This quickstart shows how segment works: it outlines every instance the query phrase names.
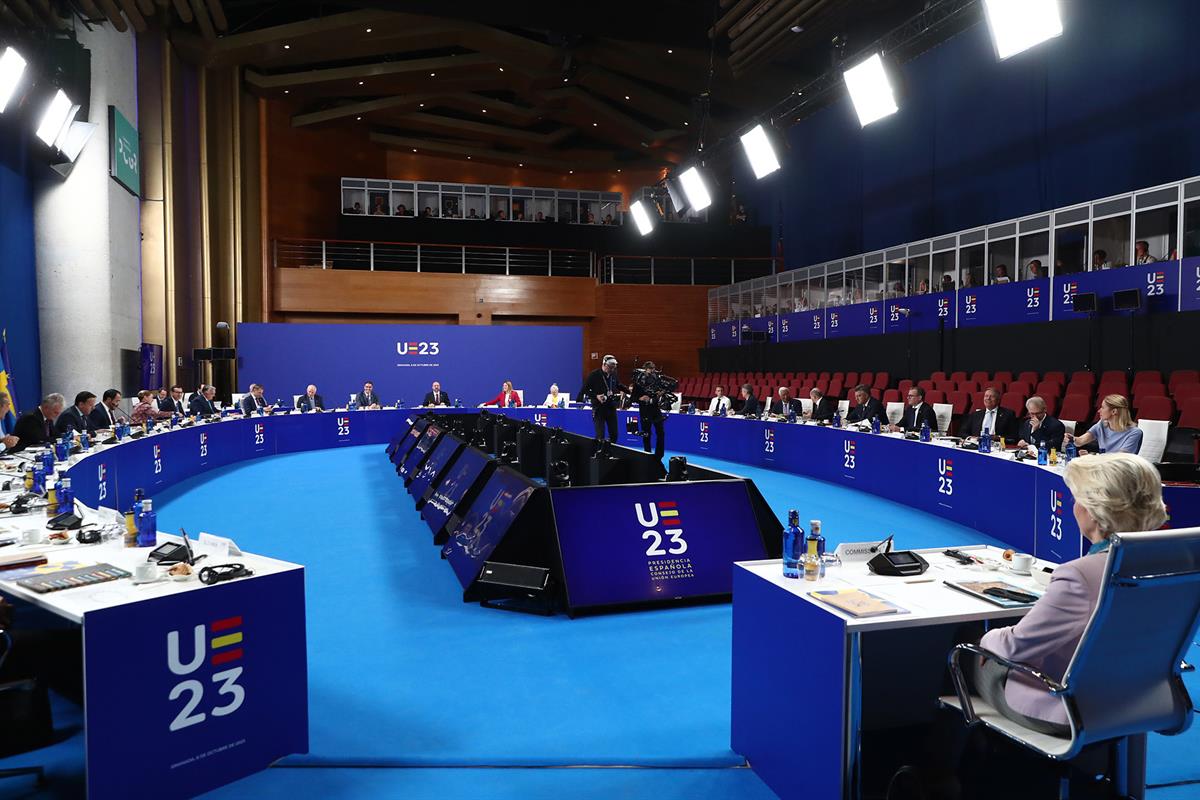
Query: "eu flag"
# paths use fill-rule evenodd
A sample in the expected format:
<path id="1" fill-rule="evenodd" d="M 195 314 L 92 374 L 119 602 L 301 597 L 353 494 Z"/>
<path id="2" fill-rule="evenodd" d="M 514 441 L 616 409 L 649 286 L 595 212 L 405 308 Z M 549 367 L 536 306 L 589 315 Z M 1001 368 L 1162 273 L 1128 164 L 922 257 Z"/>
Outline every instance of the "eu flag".
<path id="1" fill-rule="evenodd" d="M 7 347 L 6 330 L 0 332 L 0 391 L 7 393 L 11 401 L 8 412 L 0 422 L 0 426 L 5 434 L 10 434 L 15 426 L 17 409 L 16 399 L 12 387 L 11 378 L 10 359 Z"/>

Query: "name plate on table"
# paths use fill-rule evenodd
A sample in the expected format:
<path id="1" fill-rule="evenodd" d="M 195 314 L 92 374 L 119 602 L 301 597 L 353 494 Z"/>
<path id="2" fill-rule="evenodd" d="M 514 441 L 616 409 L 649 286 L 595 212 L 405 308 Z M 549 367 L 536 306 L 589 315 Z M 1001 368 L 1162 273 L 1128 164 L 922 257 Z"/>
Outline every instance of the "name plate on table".
<path id="1" fill-rule="evenodd" d="M 732 592 L 732 564 L 737 561 L 761 559 L 767 555 L 745 480 L 723 480 L 692 483 L 661 483 L 551 490 L 568 609 L 666 601 L 724 595 Z"/>

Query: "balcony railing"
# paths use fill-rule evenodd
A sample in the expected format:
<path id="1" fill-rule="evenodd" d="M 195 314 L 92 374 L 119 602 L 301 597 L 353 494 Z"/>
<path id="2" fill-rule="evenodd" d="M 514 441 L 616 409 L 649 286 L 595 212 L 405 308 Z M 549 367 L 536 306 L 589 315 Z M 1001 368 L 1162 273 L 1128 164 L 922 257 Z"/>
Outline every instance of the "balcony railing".
<path id="1" fill-rule="evenodd" d="M 575 249 L 516 247 L 310 239 L 277 239 L 272 241 L 272 265 L 276 267 L 376 271 L 572 277 L 596 277 L 594 252 Z"/>
<path id="2" fill-rule="evenodd" d="M 657 256 L 607 256 L 602 259 L 600 280 L 605 283 L 628 284 L 719 285 L 729 284 L 774 274 L 777 269 L 777 260 L 772 258 L 663 257 Z M 778 268 L 782 270 L 782 263 L 778 263 Z"/>

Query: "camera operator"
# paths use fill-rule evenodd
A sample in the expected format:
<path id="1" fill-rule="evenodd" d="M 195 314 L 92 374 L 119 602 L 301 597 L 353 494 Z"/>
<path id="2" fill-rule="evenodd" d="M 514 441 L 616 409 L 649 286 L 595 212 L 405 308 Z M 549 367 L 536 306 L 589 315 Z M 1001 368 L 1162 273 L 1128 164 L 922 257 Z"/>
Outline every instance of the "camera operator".
<path id="1" fill-rule="evenodd" d="M 613 355 L 604 355 L 601 368 L 592 371 L 585 379 L 582 394 L 591 401 L 595 438 L 598 440 L 606 438 L 614 443 L 618 441 L 618 425 L 617 410 L 621 402 L 620 395 L 624 390 L 618 381 L 617 372 L 618 362 Z M 608 437 L 604 435 L 607 426 Z"/>
<path id="2" fill-rule="evenodd" d="M 644 365 L 642 370 L 636 370 L 633 385 L 633 396 L 637 399 L 639 406 L 639 426 L 645 451 L 650 453 L 651 427 L 653 427 L 656 442 L 654 452 L 657 458 L 661 460 L 665 452 L 664 416 L 662 406 L 666 401 L 665 388 L 664 384 L 670 380 L 657 371 L 656 365 L 649 360 Z"/>

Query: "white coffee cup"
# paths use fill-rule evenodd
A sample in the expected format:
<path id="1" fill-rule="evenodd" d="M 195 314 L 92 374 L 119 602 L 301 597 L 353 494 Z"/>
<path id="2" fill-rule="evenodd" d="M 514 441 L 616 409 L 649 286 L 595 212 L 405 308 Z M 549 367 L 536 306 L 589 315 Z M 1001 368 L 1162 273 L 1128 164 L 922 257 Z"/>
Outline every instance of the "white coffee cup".
<path id="1" fill-rule="evenodd" d="M 1011 562 L 1010 569 L 1015 573 L 1026 575 L 1031 573 L 1033 562 L 1033 556 L 1029 554 L 1019 553 L 1014 553 L 1011 557 Z"/>
<path id="2" fill-rule="evenodd" d="M 139 564 L 134 567 L 134 582 L 141 583 L 152 582 L 158 580 L 159 576 L 159 566 L 155 563 L 148 562 Z"/>
<path id="3" fill-rule="evenodd" d="M 23 530 L 21 541 L 27 545 L 34 545 L 42 543 L 44 540 L 44 532 L 37 529 Z"/>

